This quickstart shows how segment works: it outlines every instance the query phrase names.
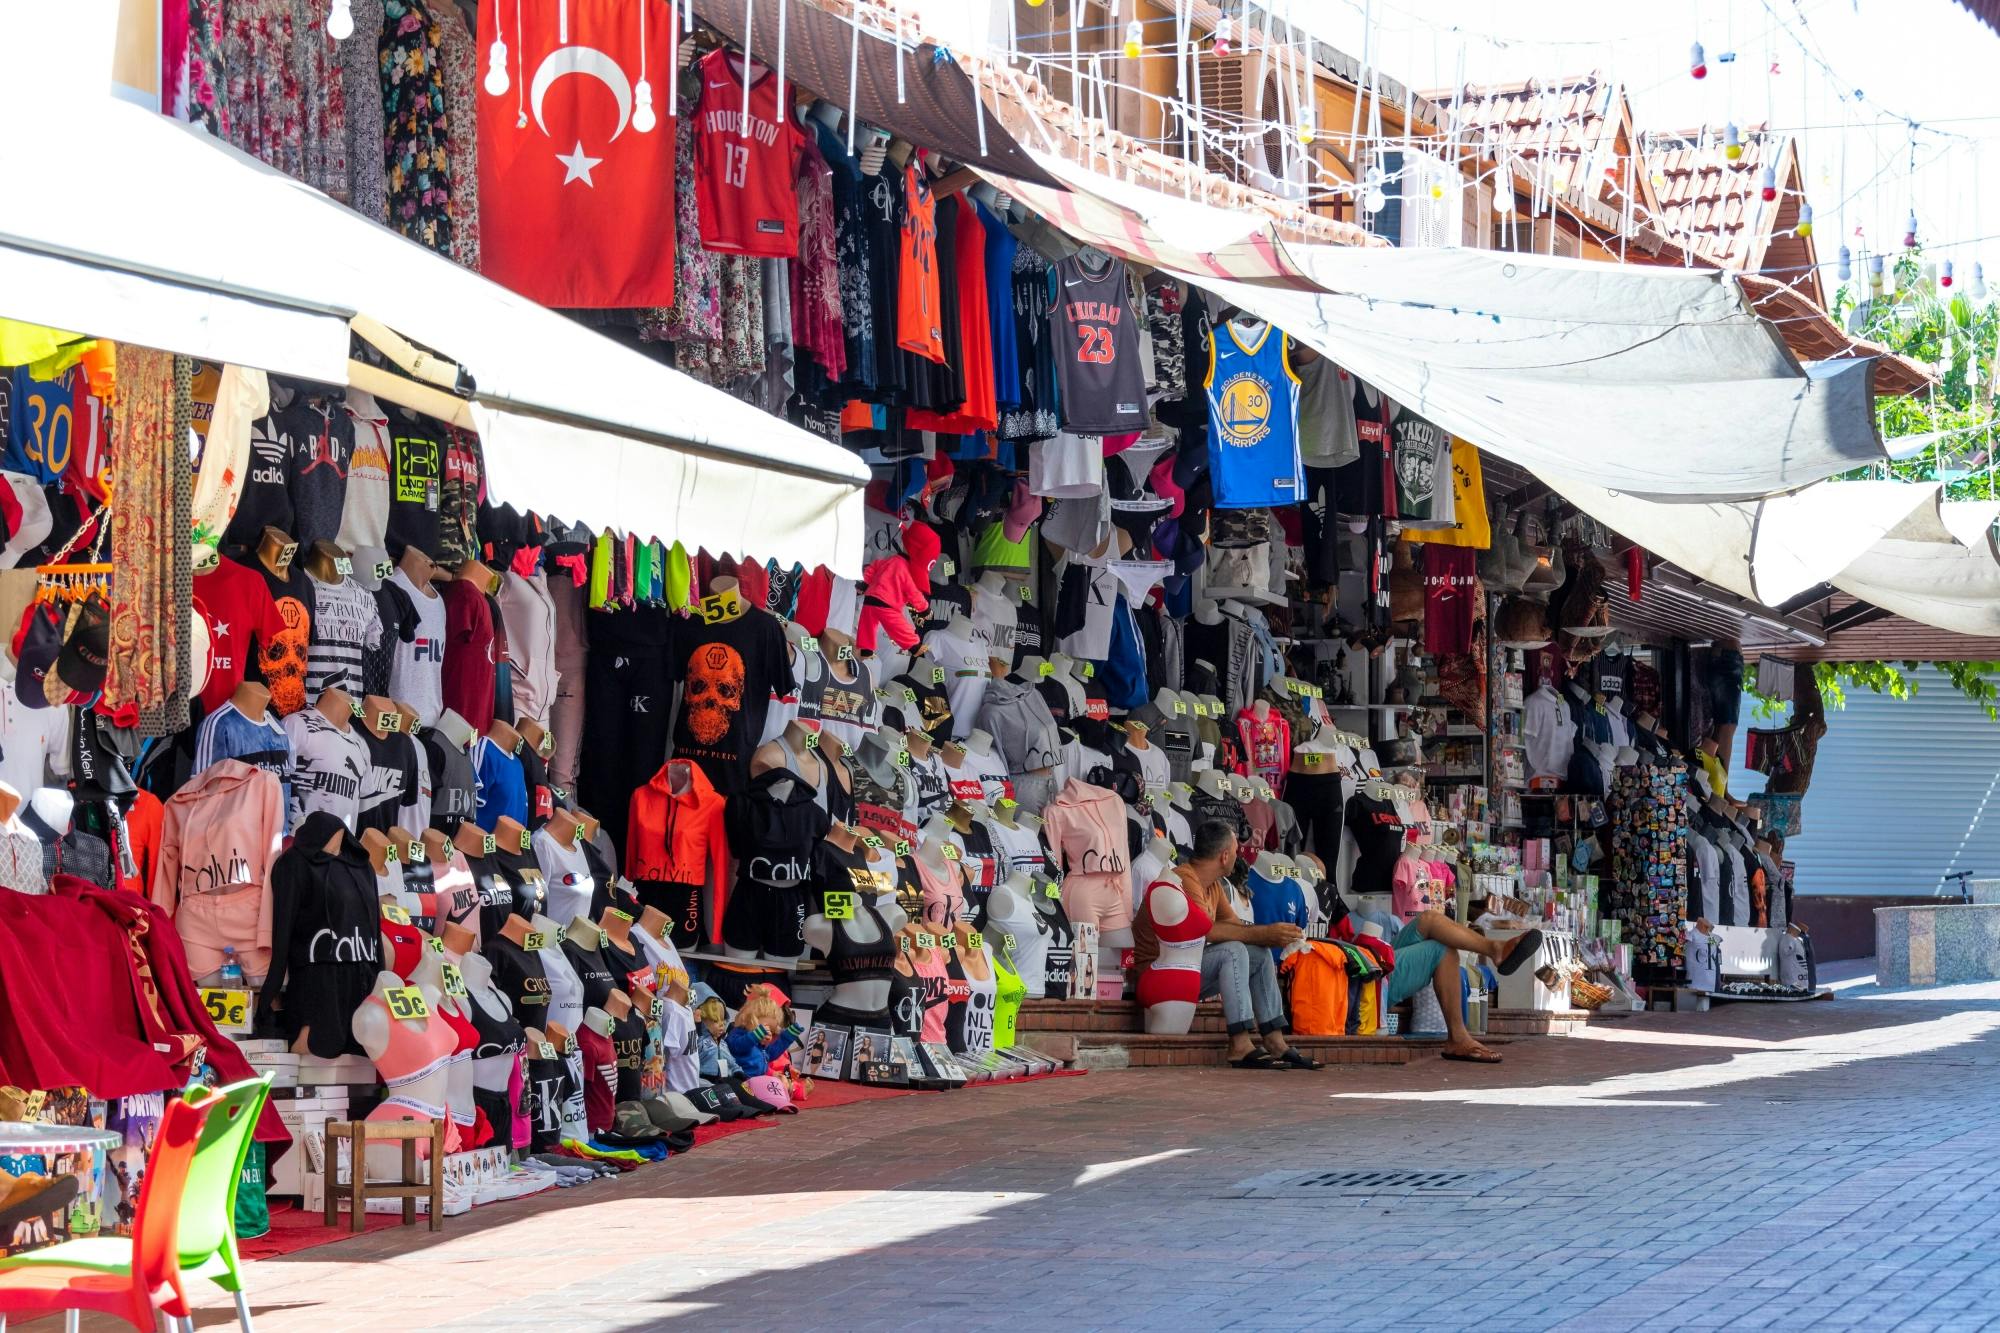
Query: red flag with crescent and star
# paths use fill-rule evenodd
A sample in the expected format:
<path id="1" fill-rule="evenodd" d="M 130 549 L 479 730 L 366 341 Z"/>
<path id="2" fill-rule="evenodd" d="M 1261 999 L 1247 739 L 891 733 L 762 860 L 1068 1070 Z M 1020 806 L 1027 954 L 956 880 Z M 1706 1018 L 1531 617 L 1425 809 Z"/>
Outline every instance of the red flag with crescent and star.
<path id="1" fill-rule="evenodd" d="M 568 308 L 670 306 L 674 290 L 676 188 L 672 6 L 661 0 L 487 0 L 479 24 L 485 62 L 478 120 L 482 271 L 486 276 L 545 305 Z"/>

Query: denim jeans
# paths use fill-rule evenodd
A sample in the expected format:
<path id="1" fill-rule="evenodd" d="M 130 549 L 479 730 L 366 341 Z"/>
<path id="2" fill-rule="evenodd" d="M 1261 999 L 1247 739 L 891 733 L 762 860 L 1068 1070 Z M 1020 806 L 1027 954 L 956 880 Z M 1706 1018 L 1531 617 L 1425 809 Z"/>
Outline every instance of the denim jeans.
<path id="1" fill-rule="evenodd" d="M 1282 999 L 1270 950 L 1233 940 L 1205 944 L 1201 967 L 1201 995 L 1220 994 L 1230 1036 L 1255 1028 L 1260 1033 L 1268 1033 L 1284 1026 Z"/>

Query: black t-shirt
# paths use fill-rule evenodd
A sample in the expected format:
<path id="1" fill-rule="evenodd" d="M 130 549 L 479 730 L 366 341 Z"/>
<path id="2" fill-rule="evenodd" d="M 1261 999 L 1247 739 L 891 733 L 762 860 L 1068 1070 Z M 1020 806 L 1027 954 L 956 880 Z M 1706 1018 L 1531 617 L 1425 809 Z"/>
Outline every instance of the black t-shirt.
<path id="1" fill-rule="evenodd" d="M 233 554 L 255 551 L 265 527 L 274 527 L 295 536 L 295 506 L 289 482 L 298 445 L 294 432 L 304 423 L 286 410 L 278 410 L 251 424 L 249 457 L 236 507 L 223 536 L 223 549 Z"/>
<path id="2" fill-rule="evenodd" d="M 356 832 L 360 833 L 372 828 L 386 833 L 395 822 L 400 810 L 418 784 L 418 767 L 415 753 L 416 741 L 399 730 L 378 738 L 366 725 L 356 728 L 370 754 L 370 768 L 363 778 Z"/>
<path id="3" fill-rule="evenodd" d="M 485 939 L 483 951 L 493 966 L 493 981 L 512 1004 L 515 1017 L 526 1026 L 540 1028 L 547 1022 L 550 989 L 542 959 L 538 952 L 528 952 L 507 937 L 497 933 Z"/>
<path id="4" fill-rule="evenodd" d="M 252 559 L 248 564 L 262 576 L 285 628 L 258 646 L 258 674 L 271 691 L 273 709 L 282 717 L 297 711 L 306 705 L 305 679 L 310 650 L 312 616 L 316 597 L 310 577 L 295 563 L 287 567 L 285 577 L 274 576 L 260 561 Z"/>
<path id="5" fill-rule="evenodd" d="M 414 644 L 419 623 L 417 608 L 401 584 L 386 578 L 372 595 L 384 632 L 372 646 L 364 644 L 362 652 L 362 674 L 364 693 L 389 695 L 391 671 L 399 645 Z"/>
<path id="6" fill-rule="evenodd" d="M 1347 802 L 1345 811 L 1346 827 L 1354 836 L 1359 854 L 1353 873 L 1352 892 L 1389 895 L 1393 887 L 1393 872 L 1404 842 L 1404 825 L 1394 802 L 1377 800 L 1358 790 Z"/>
<path id="7" fill-rule="evenodd" d="M 386 546 L 392 558 L 399 558 L 404 548 L 411 545 L 436 558 L 440 552 L 440 526 L 445 448 L 442 428 L 429 419 L 392 406 L 388 408 L 391 442 L 390 506 Z"/>
<path id="8" fill-rule="evenodd" d="M 335 541 L 339 534 L 347 491 L 349 467 L 354 450 L 354 429 L 343 400 L 316 395 L 302 395 L 284 415 L 292 444 L 287 480 L 294 514 L 292 534 L 304 547 L 316 541 Z"/>
<path id="9" fill-rule="evenodd" d="M 680 700 L 672 736 L 674 755 L 699 765 L 719 792 L 732 796 L 747 788 L 749 760 L 762 735 L 772 693 L 790 693 L 796 686 L 782 630 L 776 618 L 753 606 L 735 620 L 711 624 L 690 616 L 671 625 L 669 643 L 669 669 L 680 686 Z"/>

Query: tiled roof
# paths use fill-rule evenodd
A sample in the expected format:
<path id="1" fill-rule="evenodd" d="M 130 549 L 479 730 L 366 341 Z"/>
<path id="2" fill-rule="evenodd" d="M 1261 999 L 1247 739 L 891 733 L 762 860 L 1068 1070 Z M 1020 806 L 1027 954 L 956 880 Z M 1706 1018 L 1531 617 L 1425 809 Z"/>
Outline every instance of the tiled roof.
<path id="1" fill-rule="evenodd" d="M 1655 222 L 1676 244 L 1692 249 L 1697 256 L 1720 267 L 1742 270 L 1756 268 L 1786 197 L 1768 204 L 1760 198 L 1765 166 L 1773 167 L 1781 190 L 1787 183 L 1786 140 L 1754 126 L 1741 129 L 1742 156 L 1733 163 L 1725 156 L 1726 128 L 1717 127 L 1674 133 L 1649 133 L 1641 137 L 1644 163 L 1660 209 Z"/>
<path id="2" fill-rule="evenodd" d="M 1581 186 L 1584 170 L 1593 165 L 1600 170 L 1614 164 L 1624 115 L 1623 99 L 1617 87 L 1595 75 L 1553 80 L 1539 80 L 1434 91 L 1425 95 L 1440 107 L 1453 108 L 1462 133 L 1469 134 L 1485 155 L 1548 162 L 1551 170 L 1566 175 L 1570 186 Z M 1603 181 L 1594 196 L 1608 203 L 1615 200 L 1609 181 Z"/>

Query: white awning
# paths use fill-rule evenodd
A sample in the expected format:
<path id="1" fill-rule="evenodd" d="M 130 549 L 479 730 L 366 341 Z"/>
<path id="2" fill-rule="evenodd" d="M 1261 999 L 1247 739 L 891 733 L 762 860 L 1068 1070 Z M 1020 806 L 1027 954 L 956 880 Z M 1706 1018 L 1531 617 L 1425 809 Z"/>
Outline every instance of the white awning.
<path id="1" fill-rule="evenodd" d="M 1884 457 L 1873 414 L 1872 362 L 1856 359 L 1801 367 L 1770 324 L 1758 317 L 1733 276 L 1710 270 L 1644 267 L 1476 250 L 1301 245 L 1279 240 L 1268 218 L 1231 212 L 1037 157 L 1070 188 L 1060 192 L 992 178 L 1042 208 L 1057 226 L 1080 241 L 1170 272 L 1277 326 L 1445 428 L 1537 473 L 1556 473 L 1636 495 L 1678 501 L 1750 499 L 1807 485 Z"/>
<path id="2" fill-rule="evenodd" d="M 2000 502 L 1949 502 L 1920 508 L 1830 581 L 1844 592 L 1910 620 L 1967 635 L 2000 637 L 2000 548 L 1996 548 L 1992 525 L 2000 514 Z"/>
<path id="3" fill-rule="evenodd" d="M 328 382 L 347 382 L 348 321 L 363 316 L 457 364 L 488 454 L 493 499 L 571 520 L 684 542 L 689 548 L 802 563 L 854 577 L 861 572 L 865 467 L 855 456 L 471 273 L 197 131 L 109 99 L 64 106 L 62 135 L 20 133 L 0 141 L 0 179 L 33 186 L 0 191 L 0 314 Z"/>

